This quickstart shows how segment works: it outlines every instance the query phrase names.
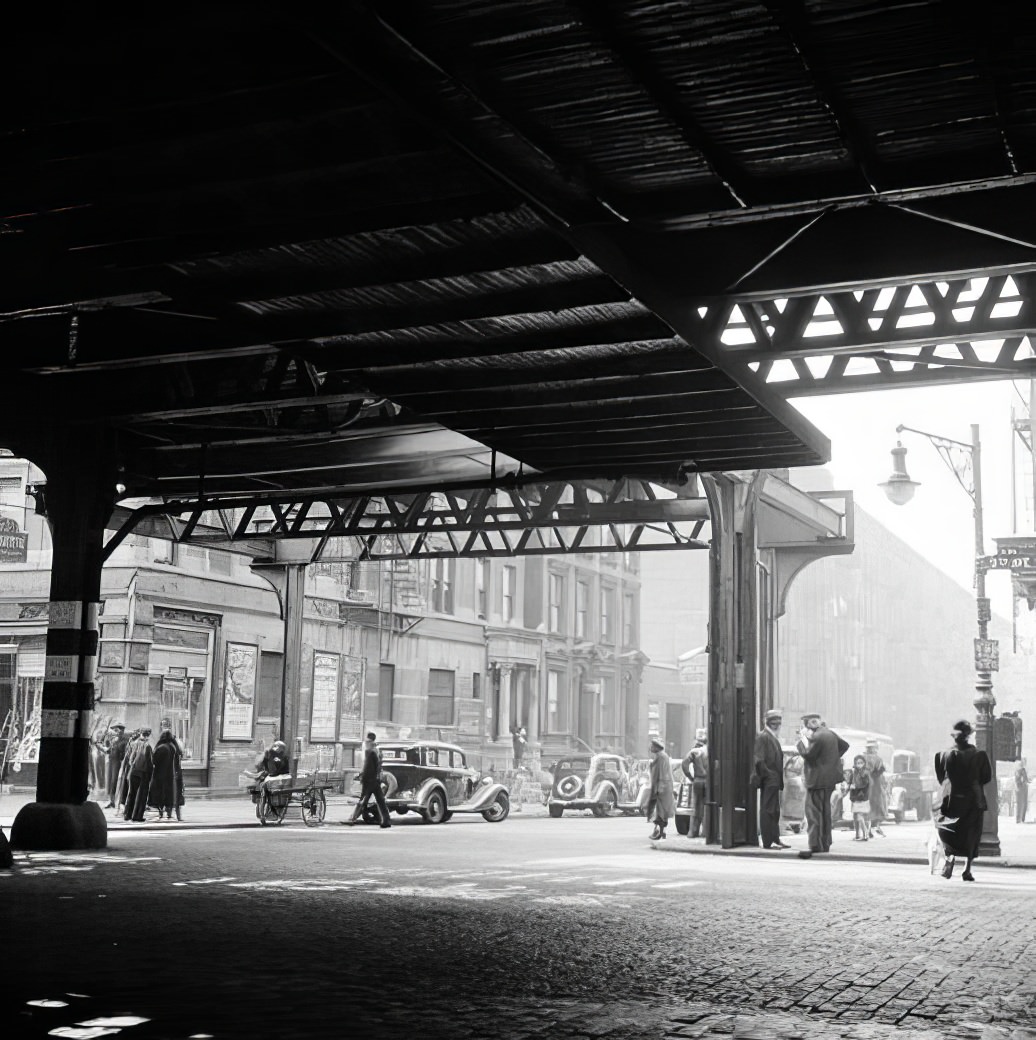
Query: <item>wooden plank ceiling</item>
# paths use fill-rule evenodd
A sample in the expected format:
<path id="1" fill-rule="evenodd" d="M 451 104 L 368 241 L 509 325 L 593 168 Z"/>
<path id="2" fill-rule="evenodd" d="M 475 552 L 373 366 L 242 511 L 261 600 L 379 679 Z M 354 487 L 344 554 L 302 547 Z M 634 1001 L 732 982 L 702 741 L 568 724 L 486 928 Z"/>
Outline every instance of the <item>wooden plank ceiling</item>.
<path id="1" fill-rule="evenodd" d="M 702 316 L 746 294 L 756 299 L 974 270 L 1035 270 L 1036 81 L 1031 27 L 965 4 L 598 0 L 426 0 L 316 5 L 184 4 L 135 16 L 49 16 L 7 41 L 0 197 L 0 367 L 5 387 L 0 442 L 29 457 L 62 423 L 113 429 L 127 496 L 189 497 L 456 487 L 513 479 L 612 479 L 628 475 L 679 483 L 695 472 L 814 464 L 827 459 L 828 443 L 759 373 L 759 354 L 729 352 Z"/>

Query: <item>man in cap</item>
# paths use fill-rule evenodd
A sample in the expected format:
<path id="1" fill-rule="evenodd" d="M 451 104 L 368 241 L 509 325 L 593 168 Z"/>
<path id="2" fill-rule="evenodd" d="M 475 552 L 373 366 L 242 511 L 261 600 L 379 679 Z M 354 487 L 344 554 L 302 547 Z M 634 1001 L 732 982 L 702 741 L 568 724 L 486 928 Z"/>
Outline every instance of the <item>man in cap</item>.
<path id="1" fill-rule="evenodd" d="M 372 796 L 375 800 L 381 821 L 379 827 L 386 829 L 391 827 L 390 816 L 381 784 L 381 755 L 377 745 L 375 732 L 367 732 L 364 744 L 364 759 L 359 778 L 361 785 L 361 793 L 351 818 L 342 822 L 349 825 L 355 824 L 367 808 Z"/>
<path id="2" fill-rule="evenodd" d="M 283 775 L 290 773 L 291 767 L 286 744 L 281 740 L 275 740 L 264 753 L 258 765 L 257 784 L 268 778 Z"/>
<path id="3" fill-rule="evenodd" d="M 835 787 L 843 781 L 842 756 L 849 747 L 848 743 L 828 728 L 819 713 L 810 713 L 801 717 L 804 724 L 797 747 L 803 759 L 806 794 L 805 808 L 809 853 L 826 853 L 830 851 L 832 840 L 831 796 Z"/>
<path id="4" fill-rule="evenodd" d="M 675 810 L 675 803 L 671 759 L 665 751 L 663 742 L 657 737 L 651 739 L 649 746 L 651 757 L 649 772 L 650 791 L 646 811 L 647 816 L 654 826 L 651 836 L 652 840 L 664 839 L 668 820 Z"/>
<path id="5" fill-rule="evenodd" d="M 106 791 L 108 798 L 105 808 L 115 808 L 119 775 L 125 758 L 129 742 L 125 734 L 125 725 L 120 722 L 111 723 L 109 731 L 106 772 Z"/>
<path id="6" fill-rule="evenodd" d="M 784 785 L 783 750 L 780 739 L 780 730 L 782 722 L 782 712 L 772 708 L 765 713 L 763 729 L 756 736 L 754 750 L 754 782 L 758 785 L 760 794 L 759 829 L 763 849 L 786 849 L 790 847 L 780 840 L 780 800 Z"/>
<path id="7" fill-rule="evenodd" d="M 684 774 L 692 782 L 692 813 L 690 837 L 698 837 L 702 827 L 707 786 L 708 764 L 707 730 L 699 727 L 696 731 L 696 740 L 693 747 L 681 762 L 681 768 Z"/>
<path id="8" fill-rule="evenodd" d="M 871 778 L 869 793 L 870 812 L 868 817 L 869 825 L 869 838 L 875 833 L 885 837 L 881 824 L 887 815 L 887 801 L 884 780 L 886 767 L 878 751 L 878 740 L 874 737 L 867 737 L 864 756 L 866 768 Z"/>

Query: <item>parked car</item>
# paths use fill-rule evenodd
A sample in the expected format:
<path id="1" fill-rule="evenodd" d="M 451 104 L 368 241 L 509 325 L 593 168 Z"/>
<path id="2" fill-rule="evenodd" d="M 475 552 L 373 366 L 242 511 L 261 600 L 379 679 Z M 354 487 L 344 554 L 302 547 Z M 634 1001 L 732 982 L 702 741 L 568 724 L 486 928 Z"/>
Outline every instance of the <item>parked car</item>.
<path id="1" fill-rule="evenodd" d="M 552 788 L 547 803 L 550 816 L 559 819 L 566 810 L 592 810 L 595 815 L 603 817 L 617 810 L 629 815 L 643 814 L 647 799 L 647 789 L 639 769 L 631 769 L 624 757 L 613 753 L 569 755 L 554 764 Z"/>
<path id="2" fill-rule="evenodd" d="M 419 814 L 425 822 L 435 824 L 448 821 L 455 813 L 480 814 L 489 822 L 500 822 L 506 819 L 510 810 L 510 798 L 508 790 L 492 778 L 467 765 L 464 751 L 456 745 L 433 741 L 387 742 L 379 745 L 382 756 L 382 786 L 389 809 L 401 815 L 411 812 Z M 378 822 L 377 805 L 369 804 L 364 814 L 365 822 Z"/>
<path id="3" fill-rule="evenodd" d="M 931 817 L 933 795 L 938 791 L 939 785 L 934 775 L 923 777 L 920 772 L 920 761 L 917 752 L 898 748 L 892 754 L 892 766 L 889 777 L 888 814 L 897 824 L 902 822 L 911 811 L 919 822 Z"/>

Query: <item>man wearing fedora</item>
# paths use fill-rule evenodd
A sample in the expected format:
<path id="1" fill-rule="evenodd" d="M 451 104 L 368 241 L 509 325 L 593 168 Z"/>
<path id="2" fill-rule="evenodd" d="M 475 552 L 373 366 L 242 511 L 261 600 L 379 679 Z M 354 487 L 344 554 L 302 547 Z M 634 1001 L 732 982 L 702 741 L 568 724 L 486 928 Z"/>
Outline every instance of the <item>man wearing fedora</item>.
<path id="1" fill-rule="evenodd" d="M 651 835 L 652 840 L 665 839 L 668 820 L 675 810 L 675 803 L 671 759 L 665 751 L 663 742 L 657 737 L 651 739 L 649 747 L 651 758 L 649 773 L 650 791 L 646 811 L 647 818 L 655 825 Z"/>
<path id="2" fill-rule="evenodd" d="M 707 785 L 708 763 L 707 730 L 699 727 L 696 731 L 696 740 L 694 746 L 681 762 L 681 769 L 692 785 L 692 817 L 689 837 L 699 837 L 703 821 Z"/>
<path id="3" fill-rule="evenodd" d="M 831 797 L 835 787 L 843 781 L 842 756 L 849 747 L 849 743 L 829 729 L 819 713 L 810 713 L 801 717 L 804 724 L 797 747 L 803 759 L 806 791 L 805 813 L 810 854 L 830 852 L 832 840 Z"/>
<path id="4" fill-rule="evenodd" d="M 780 740 L 780 729 L 782 722 L 782 713 L 774 708 L 765 712 L 763 729 L 756 736 L 754 748 L 754 783 L 758 786 L 760 794 L 759 829 L 763 849 L 786 849 L 790 847 L 780 840 L 780 797 L 784 787 L 784 754 Z"/>

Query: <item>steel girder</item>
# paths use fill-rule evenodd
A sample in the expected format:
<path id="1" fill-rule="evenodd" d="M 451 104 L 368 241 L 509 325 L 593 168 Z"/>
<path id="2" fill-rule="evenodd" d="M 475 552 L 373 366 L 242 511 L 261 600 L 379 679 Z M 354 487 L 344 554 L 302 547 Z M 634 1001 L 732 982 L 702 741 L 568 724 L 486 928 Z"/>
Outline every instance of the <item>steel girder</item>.
<path id="1" fill-rule="evenodd" d="M 1029 338 L 1036 330 L 1036 273 L 1016 273 L 921 281 L 893 286 L 817 292 L 788 297 L 746 298 L 704 302 L 695 310 L 697 335 L 789 398 L 794 397 L 932 384 L 1029 377 L 1036 375 L 1036 358 Z"/>
<path id="2" fill-rule="evenodd" d="M 431 557 L 485 557 L 708 548 L 700 533 L 709 520 L 708 503 L 693 484 L 675 491 L 632 477 L 617 481 L 570 481 L 483 488 L 350 497 L 306 496 L 219 500 L 213 499 L 146 504 L 130 512 L 106 546 L 106 557 L 133 531 L 185 542 L 254 552 L 256 545 L 288 539 L 312 539 L 316 543 L 311 562 L 323 559 L 383 560 Z"/>

